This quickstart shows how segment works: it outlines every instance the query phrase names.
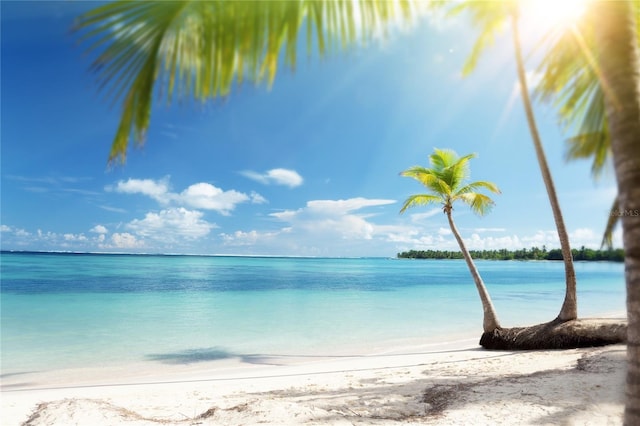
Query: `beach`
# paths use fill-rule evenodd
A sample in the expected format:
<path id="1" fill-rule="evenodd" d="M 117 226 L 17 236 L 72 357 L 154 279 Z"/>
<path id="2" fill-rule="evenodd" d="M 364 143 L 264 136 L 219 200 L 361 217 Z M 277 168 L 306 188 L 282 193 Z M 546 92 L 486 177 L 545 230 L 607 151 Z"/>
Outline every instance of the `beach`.
<path id="1" fill-rule="evenodd" d="M 612 425 L 621 424 L 624 404 L 625 345 L 558 351 L 529 351 L 519 352 L 487 351 L 477 346 L 472 339 L 451 343 L 399 349 L 385 353 L 360 356 L 288 358 L 272 357 L 205 362 L 195 365 L 178 365 L 158 371 L 134 370 L 92 371 L 66 371 L 57 376 L 41 376 L 40 382 L 17 376 L 3 378 L 2 403 L 2 425 L 245 425 L 263 424 L 282 425 L 297 424 L 366 425 L 409 424 L 476 425 Z"/>

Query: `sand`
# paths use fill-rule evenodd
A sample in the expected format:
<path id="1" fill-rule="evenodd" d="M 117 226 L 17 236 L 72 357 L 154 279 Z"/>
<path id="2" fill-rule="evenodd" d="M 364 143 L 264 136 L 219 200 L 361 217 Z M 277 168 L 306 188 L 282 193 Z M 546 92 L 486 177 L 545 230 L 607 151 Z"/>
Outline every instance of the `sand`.
<path id="1" fill-rule="evenodd" d="M 211 362 L 207 361 L 184 364 L 159 364 L 46 373 L 34 373 L 2 377 L 2 425 L 254 425 L 258 424 L 281 425 L 413 425 L 617 425 L 623 422 L 626 347 L 622 345 L 573 350 L 517 352 L 487 351 L 478 347 L 475 339 L 451 343 L 407 348 L 365 356 L 301 357 L 267 356 Z"/>

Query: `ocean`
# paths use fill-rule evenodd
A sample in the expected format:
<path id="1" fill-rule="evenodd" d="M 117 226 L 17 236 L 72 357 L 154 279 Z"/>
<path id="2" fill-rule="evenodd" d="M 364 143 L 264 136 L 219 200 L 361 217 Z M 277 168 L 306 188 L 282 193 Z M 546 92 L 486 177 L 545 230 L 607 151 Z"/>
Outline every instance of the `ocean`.
<path id="1" fill-rule="evenodd" d="M 391 347 L 403 347 L 481 337 L 482 307 L 465 263 L 460 260 L 418 260 L 383 258 L 336 259 L 326 258 L 250 257 L 86 254 L 20 253 L 0 253 L 1 369 L 2 377 L 28 372 L 138 364 L 186 364 L 235 357 L 242 359 L 268 355 L 290 356 L 368 354 L 380 353 Z M 550 320 L 556 317 L 564 298 L 564 272 L 562 262 L 476 261 L 503 326 L 527 325 Z M 606 262 L 577 262 L 579 316 L 586 317 L 625 312 L 624 265 Z"/>

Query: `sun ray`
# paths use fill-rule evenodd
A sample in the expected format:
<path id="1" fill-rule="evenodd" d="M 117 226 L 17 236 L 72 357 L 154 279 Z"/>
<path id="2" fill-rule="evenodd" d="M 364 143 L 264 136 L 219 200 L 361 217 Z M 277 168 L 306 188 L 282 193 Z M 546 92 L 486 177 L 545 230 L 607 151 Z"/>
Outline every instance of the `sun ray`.
<path id="1" fill-rule="evenodd" d="M 600 69 L 597 62 L 582 35 L 578 29 L 574 27 L 571 30 L 576 40 L 587 60 L 590 66 L 594 71 L 599 80 L 605 95 L 611 99 L 616 109 L 622 108 L 619 100 L 611 90 Z"/>
<path id="2" fill-rule="evenodd" d="M 523 16 L 528 16 L 532 21 L 549 28 L 551 30 L 557 30 L 561 31 L 573 26 L 584 14 L 590 0 L 521 0 L 521 7 L 523 11 Z"/>

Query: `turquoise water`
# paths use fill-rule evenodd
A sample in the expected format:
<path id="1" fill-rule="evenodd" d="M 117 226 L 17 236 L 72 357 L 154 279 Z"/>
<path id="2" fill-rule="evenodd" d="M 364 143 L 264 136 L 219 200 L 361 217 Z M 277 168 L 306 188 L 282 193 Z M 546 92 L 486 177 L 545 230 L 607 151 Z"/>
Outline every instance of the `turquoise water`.
<path id="1" fill-rule="evenodd" d="M 370 353 L 395 345 L 448 341 L 481 335 L 482 309 L 464 261 L 451 260 L 271 258 L 117 255 L 33 254 L 1 253 L 1 374 L 142 362 L 179 364 L 235 356 Z M 523 325 L 554 319 L 565 295 L 562 262 L 524 262 L 482 261 L 476 262 L 490 292 L 503 326 Z M 579 315 L 586 316 L 625 311 L 623 264 L 577 262 Z"/>

